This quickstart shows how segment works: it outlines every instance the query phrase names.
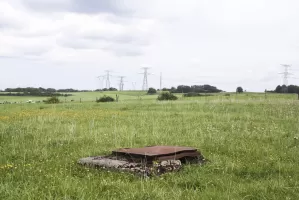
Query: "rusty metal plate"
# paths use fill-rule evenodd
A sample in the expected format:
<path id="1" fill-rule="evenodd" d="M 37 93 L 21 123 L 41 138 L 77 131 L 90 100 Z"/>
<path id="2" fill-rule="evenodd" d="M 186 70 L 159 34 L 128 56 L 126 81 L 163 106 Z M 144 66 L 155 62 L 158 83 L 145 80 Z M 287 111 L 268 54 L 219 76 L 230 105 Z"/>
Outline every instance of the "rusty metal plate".
<path id="1" fill-rule="evenodd" d="M 176 159 L 180 159 L 186 157 L 196 157 L 200 156 L 200 154 L 197 150 L 197 149 L 191 147 L 173 146 L 149 146 L 151 147 L 135 148 L 124 148 L 113 151 L 112 152 L 113 154 L 118 155 L 131 156 L 135 157 L 146 158 L 150 160 L 158 160 L 162 161 L 163 160 Z"/>
<path id="2" fill-rule="evenodd" d="M 171 146 L 149 146 L 151 147 L 135 148 L 124 148 L 113 151 L 113 153 L 123 153 L 139 155 L 144 156 L 157 156 L 162 155 L 173 154 L 183 152 L 196 152 L 197 150 L 197 149 L 189 147 Z"/>

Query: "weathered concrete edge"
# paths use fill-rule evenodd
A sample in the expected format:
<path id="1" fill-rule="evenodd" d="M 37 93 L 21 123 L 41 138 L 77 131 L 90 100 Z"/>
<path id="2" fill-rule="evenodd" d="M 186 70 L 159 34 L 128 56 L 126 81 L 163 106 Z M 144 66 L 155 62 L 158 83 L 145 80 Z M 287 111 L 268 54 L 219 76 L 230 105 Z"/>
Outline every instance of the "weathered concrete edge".
<path id="1" fill-rule="evenodd" d="M 114 160 L 107 158 L 95 159 L 98 157 L 85 157 L 87 158 L 82 158 L 78 160 L 78 164 L 90 166 L 104 167 L 109 168 L 119 168 L 125 165 L 125 164 L 129 164 L 129 162 L 125 161 L 118 160 Z"/>

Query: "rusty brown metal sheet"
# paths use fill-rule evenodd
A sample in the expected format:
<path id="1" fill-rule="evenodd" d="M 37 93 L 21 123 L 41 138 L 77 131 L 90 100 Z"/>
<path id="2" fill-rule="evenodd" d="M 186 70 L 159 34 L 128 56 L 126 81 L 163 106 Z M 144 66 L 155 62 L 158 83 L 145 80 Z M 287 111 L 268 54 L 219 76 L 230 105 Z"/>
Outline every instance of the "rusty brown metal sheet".
<path id="1" fill-rule="evenodd" d="M 187 152 L 183 152 L 181 153 L 168 155 L 158 156 L 155 157 L 155 160 L 161 161 L 166 160 L 179 160 L 183 158 L 195 158 L 200 156 L 201 155 L 197 152 L 191 152 L 185 153 Z"/>
<path id="2" fill-rule="evenodd" d="M 113 151 L 112 152 L 113 154 L 118 155 L 130 156 L 137 157 L 141 157 L 146 158 L 150 160 L 158 160 L 162 161 L 163 160 L 180 159 L 186 157 L 195 157 L 200 156 L 200 154 L 197 150 L 197 149 L 191 147 L 173 146 L 149 146 L 151 147 L 135 148 L 124 148 Z"/>

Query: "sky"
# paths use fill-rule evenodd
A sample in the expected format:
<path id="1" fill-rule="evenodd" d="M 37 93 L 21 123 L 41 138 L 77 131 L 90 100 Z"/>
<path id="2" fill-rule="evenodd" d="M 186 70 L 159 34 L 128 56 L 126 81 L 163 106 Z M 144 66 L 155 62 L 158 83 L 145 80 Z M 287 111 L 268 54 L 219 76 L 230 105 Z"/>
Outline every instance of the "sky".
<path id="1" fill-rule="evenodd" d="M 0 89 L 22 87 L 68 88 L 81 89 L 97 89 L 105 86 L 105 80 L 96 78 L 105 74 L 105 70 L 111 70 L 111 86 L 118 88 L 120 76 L 125 76 L 124 89 L 141 89 L 143 82 L 143 67 L 149 67 L 148 87 L 160 88 L 160 73 L 162 73 L 162 87 L 176 86 L 180 84 L 191 85 L 210 84 L 226 91 L 235 91 L 238 86 L 242 86 L 247 91 L 257 92 L 275 88 L 278 84 L 282 84 L 282 77 L 279 73 L 285 71 L 281 64 L 292 64 L 290 71 L 294 74 L 289 78 L 289 84 L 299 84 L 299 54 L 299 0 L 293 0 L 152 0 L 0 0 Z"/>

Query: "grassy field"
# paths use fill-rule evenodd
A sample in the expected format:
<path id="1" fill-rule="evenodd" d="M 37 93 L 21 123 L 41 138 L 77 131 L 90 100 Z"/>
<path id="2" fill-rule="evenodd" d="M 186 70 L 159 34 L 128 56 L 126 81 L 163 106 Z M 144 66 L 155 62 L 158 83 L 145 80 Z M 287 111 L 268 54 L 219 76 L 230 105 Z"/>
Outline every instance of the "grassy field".
<path id="1" fill-rule="evenodd" d="M 81 93 L 69 98 L 75 98 L 75 102 L 68 102 L 57 105 L 35 104 L 10 104 L 0 105 L 0 199 L 152 199 L 253 199 L 299 199 L 299 102 L 296 95 L 269 95 L 265 98 L 264 94 L 248 94 L 225 96 L 224 94 L 207 97 L 182 98 L 174 102 L 156 102 L 156 96 L 146 96 L 136 92 L 120 92 L 120 102 L 110 103 L 99 103 L 91 102 L 102 95 L 95 93 Z M 177 173 L 172 173 L 150 179 L 142 179 L 129 174 L 84 168 L 75 163 L 81 157 L 107 154 L 119 147 L 141 147 L 151 145 L 175 145 L 197 147 L 211 163 L 201 167 L 192 165 L 184 166 L 183 170 Z M 20 101 L 21 97 L 5 97 L 6 101 Z M 0 103 L 4 98 L 0 97 Z M 78 103 L 81 97 L 82 103 Z M 116 93 L 105 93 L 111 95 Z"/>
<path id="2" fill-rule="evenodd" d="M 62 102 L 71 102 L 71 100 L 74 100 L 74 102 L 91 102 L 96 100 L 96 98 L 100 98 L 101 96 L 106 95 L 111 96 L 115 98 L 116 94 L 118 94 L 121 96 L 120 101 L 125 100 L 123 101 L 131 100 L 135 100 L 140 98 L 144 100 L 149 99 L 154 99 L 154 97 L 150 95 L 146 95 L 146 93 L 141 91 L 135 91 L 129 92 L 127 91 L 123 92 L 111 91 L 109 92 L 85 92 L 69 93 L 67 94 L 72 94 L 73 96 L 66 97 L 62 97 L 60 98 Z M 47 99 L 47 97 L 37 97 L 25 96 L 21 97 L 15 96 L 0 96 L 0 103 L 5 101 L 14 102 L 23 102 L 23 103 L 29 100 L 37 101 L 41 101 Z"/>

